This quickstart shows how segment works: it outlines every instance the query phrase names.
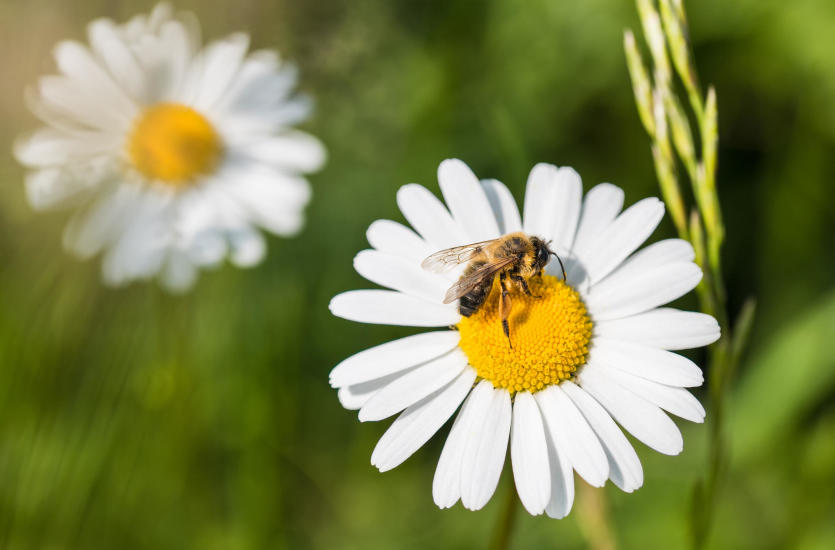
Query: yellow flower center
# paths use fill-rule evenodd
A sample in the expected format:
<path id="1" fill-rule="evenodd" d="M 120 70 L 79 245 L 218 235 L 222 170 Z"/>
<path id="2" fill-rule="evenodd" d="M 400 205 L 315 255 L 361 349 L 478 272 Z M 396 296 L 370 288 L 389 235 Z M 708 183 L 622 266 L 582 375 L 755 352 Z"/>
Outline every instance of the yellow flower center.
<path id="1" fill-rule="evenodd" d="M 525 390 L 533 392 L 571 378 L 577 369 L 585 363 L 593 325 L 578 293 L 561 280 L 548 274 L 528 280 L 532 296 L 514 290 L 511 295 L 512 302 L 509 321 L 510 343 L 504 333 L 499 312 L 499 286 L 497 277 L 488 299 L 472 316 L 462 318 L 457 327 L 460 332 L 460 345 L 480 378 L 488 380 L 497 388 L 506 388 L 512 393 Z"/>
<path id="2" fill-rule="evenodd" d="M 188 106 L 172 103 L 159 103 L 146 109 L 138 118 L 128 140 L 127 147 L 128 154 L 134 167 L 147 178 L 164 182 L 174 186 L 179 186 L 189 182 L 196 176 L 210 173 L 215 167 L 222 151 L 222 143 L 217 133 L 204 116 Z"/>

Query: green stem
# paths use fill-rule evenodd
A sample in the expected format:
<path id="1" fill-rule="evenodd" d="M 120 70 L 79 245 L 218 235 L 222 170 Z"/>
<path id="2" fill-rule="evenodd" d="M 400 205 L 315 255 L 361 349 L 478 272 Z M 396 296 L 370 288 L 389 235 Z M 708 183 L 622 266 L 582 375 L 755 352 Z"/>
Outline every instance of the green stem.
<path id="1" fill-rule="evenodd" d="M 501 517 L 496 529 L 489 548 L 492 550 L 508 550 L 510 547 L 510 541 L 518 506 L 514 482 L 507 483 L 508 489 Z"/>

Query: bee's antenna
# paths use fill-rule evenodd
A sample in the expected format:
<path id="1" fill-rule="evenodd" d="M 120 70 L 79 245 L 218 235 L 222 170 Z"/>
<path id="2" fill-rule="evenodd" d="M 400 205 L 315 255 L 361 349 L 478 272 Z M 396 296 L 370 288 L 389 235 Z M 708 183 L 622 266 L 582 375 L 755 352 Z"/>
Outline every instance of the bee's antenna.
<path id="1" fill-rule="evenodd" d="M 562 272 L 564 280 L 565 282 L 567 279 L 567 277 L 565 268 L 563 263 L 561 259 L 557 253 L 549 250 L 550 254 L 554 255 L 557 259 L 560 265 Z"/>

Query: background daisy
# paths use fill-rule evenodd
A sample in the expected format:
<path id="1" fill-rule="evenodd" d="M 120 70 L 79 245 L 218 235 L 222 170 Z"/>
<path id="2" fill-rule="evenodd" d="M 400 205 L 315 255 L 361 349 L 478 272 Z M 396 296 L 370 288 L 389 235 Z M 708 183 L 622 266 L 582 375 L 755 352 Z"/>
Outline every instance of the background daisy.
<path id="1" fill-rule="evenodd" d="M 185 290 L 193 284 L 198 268 L 216 265 L 225 258 L 241 268 L 261 262 L 267 245 L 258 227 L 279 235 L 293 235 L 303 226 L 303 209 L 310 198 L 310 186 L 301 174 L 319 169 L 326 153 L 318 139 L 290 127 L 306 118 L 311 110 L 308 99 L 293 94 L 297 72 L 271 51 L 249 52 L 249 36 L 240 32 L 202 47 L 197 21 L 189 14 L 175 15 L 170 5 L 161 3 L 148 15 L 139 15 L 120 25 L 102 18 L 88 25 L 88 45 L 73 41 L 60 42 L 53 51 L 59 74 L 42 77 L 27 95 L 29 108 L 46 126 L 17 142 L 14 155 L 31 170 L 26 177 L 27 196 L 36 209 L 71 206 L 75 211 L 64 232 L 64 246 L 83 258 L 103 253 L 102 268 L 105 282 L 116 285 L 157 276 L 170 290 Z"/>
<path id="2" fill-rule="evenodd" d="M 473 511 L 486 505 L 498 483 L 509 444 L 516 489 L 527 511 L 562 518 L 571 510 L 574 494 L 574 470 L 592 486 L 602 486 L 607 479 L 628 493 L 643 485 L 643 472 L 637 455 L 613 420 L 642 442 L 663 454 L 680 454 L 684 445 L 678 428 L 663 411 L 700 423 L 705 410 L 685 388 L 702 385 L 702 371 L 691 360 L 669 351 L 704 346 L 719 338 L 719 326 L 710 315 L 659 307 L 693 289 L 702 278 L 689 242 L 677 239 L 663 240 L 636 252 L 665 214 L 663 204 L 655 198 L 645 199 L 622 211 L 624 192 L 612 184 L 597 185 L 583 197 L 580 176 L 572 169 L 539 163 L 528 178 L 522 217 L 508 188 L 496 180 L 480 182 L 464 162 L 447 159 L 437 171 L 446 206 L 425 188 L 413 183 L 398 190 L 398 206 L 415 231 L 392 221 L 376 221 L 367 232 L 372 249 L 357 254 L 354 264 L 358 274 L 391 290 L 353 290 L 334 297 L 329 307 L 335 315 L 356 321 L 426 327 L 454 326 L 455 330 L 424 333 L 389 342 L 354 355 L 333 368 L 330 379 L 344 407 L 359 410 L 360 421 L 379 420 L 401 413 L 374 449 L 371 462 L 383 472 L 398 466 L 428 440 L 460 408 L 439 459 L 433 485 L 434 502 L 443 509 L 460 501 Z M 566 263 L 567 280 L 563 283 L 558 261 L 550 263 L 544 276 L 530 281 L 533 296 L 512 295 L 515 309 L 510 318 L 511 349 L 502 331 L 496 307 L 497 290 L 474 315 L 462 319 L 455 304 L 442 304 L 445 290 L 460 276 L 460 269 L 445 277 L 421 268 L 422 259 L 438 250 L 496 238 L 517 231 L 545 239 Z"/>

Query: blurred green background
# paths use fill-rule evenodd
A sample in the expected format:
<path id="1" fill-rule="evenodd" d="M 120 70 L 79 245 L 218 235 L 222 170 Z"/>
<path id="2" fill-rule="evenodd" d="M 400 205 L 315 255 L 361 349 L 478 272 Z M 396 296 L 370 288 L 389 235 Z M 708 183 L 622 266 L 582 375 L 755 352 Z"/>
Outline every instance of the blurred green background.
<path id="1" fill-rule="evenodd" d="M 198 15 L 207 40 L 240 30 L 252 33 L 254 48 L 276 48 L 300 66 L 302 89 L 316 98 L 316 115 L 305 127 L 323 139 L 331 156 L 325 170 L 311 178 L 315 194 L 305 231 L 295 240 L 271 239 L 268 260 L 252 271 L 224 267 L 203 275 L 191 294 L 175 298 L 146 283 L 115 290 L 101 286 L 98 262 L 79 262 L 61 251 L 60 236 L 66 213 L 34 214 L 24 199 L 21 169 L 10 156 L 14 137 L 37 124 L 23 107 L 23 88 L 54 69 L 50 51 L 61 38 L 83 39 L 87 22 L 102 15 L 121 21 L 154 5 L 145 0 L 1 0 L 0 5 L 0 540 L 0 549 L 52 549 L 473 548 L 485 547 L 500 513 L 510 471 L 506 467 L 497 495 L 483 511 L 437 510 L 431 499 L 431 481 L 444 436 L 437 437 L 401 467 L 382 475 L 369 464 L 370 453 L 388 423 L 359 424 L 354 413 L 342 409 L 327 382 L 328 371 L 341 359 L 361 349 L 409 333 L 409 329 L 360 325 L 331 317 L 326 304 L 338 291 L 369 286 L 351 268 L 352 255 L 366 246 L 364 231 L 375 218 L 398 219 L 394 191 L 415 180 L 437 191 L 435 172 L 440 159 L 459 156 L 481 176 L 503 179 L 521 201 L 527 171 L 538 161 L 572 165 L 583 175 L 585 189 L 605 180 L 625 187 L 628 203 L 657 192 L 647 140 L 636 114 L 621 45 L 623 28 L 640 29 L 633 3 L 627 0 L 488 2 L 389 0 L 177 2 Z M 835 549 L 835 205 L 835 4 L 829 0 L 703 0 L 686 2 L 700 75 L 718 90 L 721 139 L 719 185 L 728 231 L 725 258 L 732 311 L 750 294 L 760 301 L 753 338 L 732 395 L 729 432 L 733 455 L 718 502 L 709 547 Z M 686 548 L 691 488 L 705 471 L 707 426 L 679 422 L 685 433 L 685 452 L 677 457 L 661 456 L 635 443 L 645 468 L 645 487 L 632 495 L 604 488 L 621 547 Z M 513 538 L 516 548 L 584 548 L 583 513 L 577 502 L 570 517 L 560 522 L 521 514 Z M 666 219 L 653 239 L 672 236 L 672 224 Z M 692 296 L 679 305 L 696 308 Z"/>

